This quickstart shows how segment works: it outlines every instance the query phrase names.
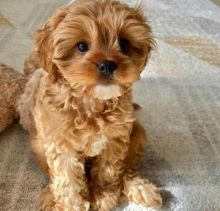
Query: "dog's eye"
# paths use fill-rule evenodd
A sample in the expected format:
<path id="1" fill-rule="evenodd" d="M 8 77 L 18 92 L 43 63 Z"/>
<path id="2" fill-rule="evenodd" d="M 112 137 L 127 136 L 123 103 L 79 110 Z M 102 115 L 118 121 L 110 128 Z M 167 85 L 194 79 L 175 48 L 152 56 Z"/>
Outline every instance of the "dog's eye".
<path id="1" fill-rule="evenodd" d="M 129 41 L 127 39 L 121 38 L 119 40 L 119 45 L 121 49 L 121 50 L 123 53 L 127 53 L 129 49 Z"/>
<path id="2" fill-rule="evenodd" d="M 81 51 L 82 53 L 88 51 L 89 49 L 89 47 L 87 43 L 82 41 L 78 43 L 77 42 L 77 47 L 80 53 Z"/>

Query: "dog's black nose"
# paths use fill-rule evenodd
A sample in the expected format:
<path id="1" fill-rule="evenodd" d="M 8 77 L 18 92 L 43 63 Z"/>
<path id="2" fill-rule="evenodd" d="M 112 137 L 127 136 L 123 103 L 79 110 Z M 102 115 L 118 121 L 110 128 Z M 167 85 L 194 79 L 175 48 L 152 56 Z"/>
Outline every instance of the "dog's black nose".
<path id="1" fill-rule="evenodd" d="M 105 75 L 109 74 L 112 74 L 117 67 L 117 64 L 112 61 L 108 60 L 105 60 L 103 61 L 98 64 L 98 67 L 99 71 L 103 74 L 107 74 Z"/>

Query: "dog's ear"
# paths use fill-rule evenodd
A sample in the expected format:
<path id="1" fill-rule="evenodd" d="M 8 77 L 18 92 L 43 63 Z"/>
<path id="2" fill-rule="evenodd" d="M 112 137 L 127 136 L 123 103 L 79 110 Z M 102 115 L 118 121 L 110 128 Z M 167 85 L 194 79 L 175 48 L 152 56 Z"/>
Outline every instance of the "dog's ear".
<path id="1" fill-rule="evenodd" d="M 146 42 L 145 53 L 144 61 L 143 66 L 144 67 L 146 66 L 152 51 L 153 50 L 156 48 L 156 42 L 151 34 L 150 34 Z"/>
<path id="2" fill-rule="evenodd" d="M 65 17 L 67 13 L 67 7 L 60 8 L 62 9 L 57 10 L 55 14 L 47 21 L 41 29 L 37 30 L 35 37 L 35 43 L 39 57 L 41 65 L 49 74 L 50 80 L 55 81 L 56 79 L 58 74 L 56 65 L 52 62 L 53 58 L 54 48 L 53 44 L 54 40 L 53 37 L 53 33 L 56 28 L 59 24 Z"/>
<path id="3" fill-rule="evenodd" d="M 149 21 L 148 21 L 146 16 L 145 15 L 144 9 L 144 5 L 140 3 L 136 5 L 134 9 L 135 9 L 136 17 L 142 22 L 142 26 L 145 32 L 144 34 L 142 30 L 139 31 L 141 32 L 139 36 L 142 37 L 143 43 L 142 48 L 143 46 L 143 60 L 142 67 L 145 67 L 151 54 L 152 50 L 154 50 L 156 47 L 156 42 L 152 34 L 151 26 L 149 25 Z M 136 33 L 138 33 L 137 31 Z"/>

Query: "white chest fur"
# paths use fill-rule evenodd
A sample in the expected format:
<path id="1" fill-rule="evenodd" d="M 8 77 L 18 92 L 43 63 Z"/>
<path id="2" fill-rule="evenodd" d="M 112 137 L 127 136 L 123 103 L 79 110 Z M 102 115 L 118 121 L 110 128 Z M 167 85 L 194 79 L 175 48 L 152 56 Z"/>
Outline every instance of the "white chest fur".
<path id="1" fill-rule="evenodd" d="M 90 157 L 96 156 L 100 154 L 101 154 L 102 150 L 106 147 L 106 144 L 108 140 L 106 136 L 105 135 L 101 135 L 103 136 L 94 137 L 94 140 L 91 141 L 90 151 L 89 149 L 87 157 L 88 156 L 92 156 Z"/>

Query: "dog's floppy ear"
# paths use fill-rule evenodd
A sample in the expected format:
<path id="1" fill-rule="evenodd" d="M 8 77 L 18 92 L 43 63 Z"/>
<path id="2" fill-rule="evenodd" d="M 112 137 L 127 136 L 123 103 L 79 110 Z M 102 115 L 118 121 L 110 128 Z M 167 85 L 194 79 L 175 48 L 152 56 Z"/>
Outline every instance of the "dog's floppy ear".
<path id="1" fill-rule="evenodd" d="M 152 51 L 153 50 L 156 48 L 156 42 L 151 34 L 150 34 L 147 41 L 145 51 L 145 58 L 143 66 L 146 66 Z"/>
<path id="2" fill-rule="evenodd" d="M 150 26 L 148 21 L 145 15 L 144 9 L 144 5 L 140 3 L 135 6 L 136 17 L 144 24 L 142 25 L 145 30 L 145 33 L 140 34 L 139 36 L 143 36 L 144 43 L 143 44 L 143 55 L 144 53 L 143 60 L 144 58 L 142 67 L 146 66 L 147 63 L 151 53 L 156 47 L 156 42 L 152 34 L 151 26 Z"/>
<path id="3" fill-rule="evenodd" d="M 57 77 L 57 69 L 56 65 L 52 62 L 54 50 L 53 41 L 54 43 L 53 34 L 53 33 L 56 28 L 59 24 L 65 17 L 67 13 L 67 7 L 60 8 L 62 9 L 57 10 L 55 14 L 47 21 L 41 29 L 37 30 L 35 37 L 36 37 L 35 42 L 37 50 L 40 60 L 42 66 L 49 74 L 49 78 L 50 76 L 51 80 L 55 81 Z"/>

